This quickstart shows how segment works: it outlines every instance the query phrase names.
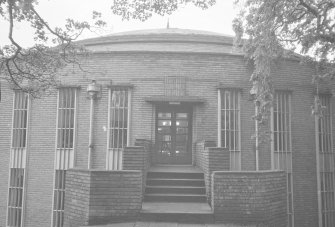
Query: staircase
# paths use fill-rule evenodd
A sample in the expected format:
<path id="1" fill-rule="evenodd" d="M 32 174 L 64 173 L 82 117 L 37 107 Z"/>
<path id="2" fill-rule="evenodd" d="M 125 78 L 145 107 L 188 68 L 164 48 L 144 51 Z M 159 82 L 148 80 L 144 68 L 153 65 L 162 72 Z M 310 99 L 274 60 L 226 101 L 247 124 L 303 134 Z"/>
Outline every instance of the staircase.
<path id="1" fill-rule="evenodd" d="M 160 167 L 155 167 L 150 169 L 147 175 L 146 186 L 142 207 L 141 216 L 142 220 L 147 221 L 167 221 L 193 223 L 213 223 L 212 211 L 207 202 L 206 192 L 204 178 L 204 174 L 199 170 L 191 166 L 162 166 Z"/>

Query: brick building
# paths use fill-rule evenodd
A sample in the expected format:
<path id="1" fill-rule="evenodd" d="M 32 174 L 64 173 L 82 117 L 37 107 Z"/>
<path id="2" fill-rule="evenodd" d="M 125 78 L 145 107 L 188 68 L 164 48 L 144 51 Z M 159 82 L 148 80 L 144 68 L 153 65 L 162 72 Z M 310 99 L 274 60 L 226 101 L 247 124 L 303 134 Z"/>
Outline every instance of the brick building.
<path id="1" fill-rule="evenodd" d="M 92 54 L 81 58 L 82 71 L 73 65 L 63 70 L 68 75 L 61 78 L 62 86 L 40 99 L 33 99 L 22 93 L 12 89 L 2 83 L 2 99 L 0 103 L 0 150 L 2 155 L 0 161 L 0 226 L 63 226 L 64 210 L 69 196 L 67 175 L 75 182 L 76 176 L 66 173 L 71 169 L 110 170 L 110 173 L 117 173 L 121 170 L 142 170 L 142 178 L 138 183 L 145 186 L 150 167 L 163 165 L 176 166 L 195 166 L 205 174 L 206 195 L 213 209 L 219 192 L 214 181 L 218 179 L 225 182 L 222 173 L 213 174 L 214 171 L 229 171 L 236 174 L 256 171 L 256 166 L 267 178 L 270 170 L 285 170 L 285 217 L 281 222 L 287 222 L 289 226 L 335 226 L 333 130 L 332 119 L 335 108 L 332 92 L 335 87 L 331 84 L 325 84 L 320 88 L 322 105 L 326 107 L 322 119 L 311 115 L 311 106 L 314 102 L 315 88 L 311 83 L 313 71 L 295 59 L 283 59 L 273 70 L 273 81 L 275 90 L 274 103 L 271 112 L 271 141 L 256 152 L 254 139 L 255 123 L 251 118 L 255 110 L 249 94 L 251 69 L 247 66 L 242 52 L 233 47 L 233 37 L 207 32 L 177 29 L 159 29 L 155 30 L 127 32 L 80 41 Z M 141 174 L 128 172 L 130 182 L 135 182 Z M 140 203 L 145 189 L 136 194 Z M 119 175 L 108 178 L 117 183 Z M 228 214 L 221 213 L 222 220 Z M 90 176 L 82 174 L 83 179 Z M 224 204 L 217 207 L 229 206 Z"/>

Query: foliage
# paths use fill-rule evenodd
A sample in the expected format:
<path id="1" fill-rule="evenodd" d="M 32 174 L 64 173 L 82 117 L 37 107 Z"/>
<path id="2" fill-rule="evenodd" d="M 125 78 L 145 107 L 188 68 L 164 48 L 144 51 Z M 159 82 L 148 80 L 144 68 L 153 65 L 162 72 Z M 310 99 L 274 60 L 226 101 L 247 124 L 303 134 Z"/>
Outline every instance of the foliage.
<path id="1" fill-rule="evenodd" d="M 8 20 L 8 37 L 11 44 L 0 48 L 0 78 L 9 82 L 14 88 L 22 90 L 31 94 L 35 97 L 50 87 L 57 85 L 57 73 L 61 68 L 70 63 L 79 65 L 79 61 L 77 60 L 78 54 L 86 52 L 81 47 L 77 46 L 72 42 L 86 29 L 90 29 L 93 27 L 86 22 L 78 22 L 68 18 L 64 28 L 57 27 L 52 29 L 49 25 L 48 22 L 44 20 L 36 10 L 37 0 L 0 0 L 0 17 L 5 20 Z M 23 22 L 28 22 L 35 32 L 34 38 L 37 44 L 29 48 L 24 48 L 15 40 L 14 27 Z M 93 19 L 95 19 L 95 26 L 103 26 L 106 24 L 98 18 L 102 15 L 93 11 Z M 47 45 L 51 42 L 54 47 L 50 47 Z"/>
<path id="2" fill-rule="evenodd" d="M 178 7 L 184 4 L 192 3 L 194 5 L 203 9 L 207 9 L 210 5 L 211 6 L 215 4 L 216 0 L 114 0 L 114 3 L 111 8 L 114 14 L 118 15 L 127 20 L 132 19 L 138 19 L 144 21 L 151 17 L 154 13 L 162 16 L 167 14 L 169 15 L 178 9 Z"/>
<path id="3" fill-rule="evenodd" d="M 277 59 L 284 57 L 299 57 L 302 62 L 314 66 L 316 74 L 313 77 L 313 82 L 317 83 L 327 78 L 333 79 L 335 75 L 335 4 L 334 0 L 236 0 L 235 4 L 240 7 L 240 12 L 233 22 L 233 28 L 237 36 L 237 44 L 243 43 L 247 57 L 254 64 L 254 70 L 250 79 L 253 84 L 252 92 L 254 96 L 256 106 L 259 106 L 258 111 L 255 117 L 261 124 L 267 121 L 272 100 L 271 71 Z M 316 102 L 314 112 L 318 114 L 318 110 L 323 108 L 318 107 Z"/>
<path id="4" fill-rule="evenodd" d="M 93 28 L 105 26 L 105 22 L 101 20 L 101 14 L 97 12 L 93 12 L 94 25 L 91 25 L 87 22 L 78 22 L 68 18 L 63 28 L 58 27 L 52 28 L 40 15 L 37 11 L 38 0 L 0 0 L 0 17 L 4 20 L 8 20 L 9 24 L 8 31 L 8 35 L 11 45 L 5 46 L 0 48 L 0 78 L 7 81 L 15 88 L 20 89 L 31 94 L 36 97 L 49 88 L 58 85 L 57 77 L 59 70 L 68 64 L 75 64 L 79 66 L 78 55 L 86 52 L 83 48 L 76 46 L 74 42 L 82 33 L 86 29 L 90 30 Z M 139 19 L 143 21 L 149 18 L 155 13 L 161 15 L 170 14 L 174 11 L 181 5 L 190 3 L 201 8 L 205 9 L 214 4 L 216 0 L 115 0 L 111 8 L 113 13 L 122 16 L 123 19 Z M 30 48 L 24 48 L 16 41 L 13 28 L 23 22 L 28 22 L 35 32 L 34 37 L 36 45 Z M 47 46 L 52 43 L 53 47 Z"/>

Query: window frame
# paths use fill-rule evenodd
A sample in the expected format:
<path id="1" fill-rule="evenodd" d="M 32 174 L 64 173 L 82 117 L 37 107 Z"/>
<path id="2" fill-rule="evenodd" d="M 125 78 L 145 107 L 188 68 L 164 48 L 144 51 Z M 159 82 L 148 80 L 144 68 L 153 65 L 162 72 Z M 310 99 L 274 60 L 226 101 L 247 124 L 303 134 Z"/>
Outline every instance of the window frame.
<path id="1" fill-rule="evenodd" d="M 57 105 L 55 135 L 56 135 L 55 140 L 55 150 L 54 163 L 53 184 L 51 214 L 51 227 L 54 227 L 55 219 L 55 213 L 63 212 L 64 214 L 64 209 L 54 209 L 55 203 L 55 193 L 63 191 L 64 195 L 63 200 L 63 205 L 65 202 L 65 179 L 64 180 L 64 188 L 62 189 L 56 188 L 57 171 L 64 171 L 64 176 L 66 176 L 66 169 L 75 167 L 76 157 L 76 151 L 77 129 L 77 118 L 78 104 L 79 88 L 70 86 L 59 87 L 57 94 Z M 64 146 L 58 147 L 59 143 L 59 130 L 63 128 L 59 128 L 60 111 L 65 109 L 73 109 L 73 119 L 72 147 L 68 147 Z M 66 107 L 60 107 L 60 95 L 62 89 L 68 89 L 74 96 L 73 104 L 70 108 Z M 63 226 L 64 222 L 63 222 L 57 226 Z M 62 220 L 64 221 L 64 215 Z M 70 126 L 72 123 L 69 122 Z"/>
<path id="2" fill-rule="evenodd" d="M 13 94 L 12 119 L 11 133 L 10 154 L 8 182 L 7 202 L 6 209 L 6 226 L 12 226 L 8 224 L 10 217 L 9 218 L 10 200 L 10 193 L 12 189 L 16 188 L 21 188 L 21 207 L 20 224 L 17 226 L 24 226 L 25 211 L 26 195 L 26 187 L 27 171 L 28 161 L 27 156 L 29 145 L 28 136 L 30 128 L 30 120 L 31 102 L 30 95 L 20 90 L 16 89 Z M 16 119 L 15 118 L 15 111 L 21 111 L 26 110 L 25 119 L 25 131 L 24 146 L 14 147 L 14 141 L 18 140 L 14 138 L 15 136 L 14 130 L 19 128 L 14 127 Z M 23 178 L 22 187 L 11 186 L 12 170 L 20 170 L 21 168 L 23 171 Z M 23 95 L 24 97 L 25 108 L 21 108 L 20 104 L 22 104 L 22 98 L 19 97 L 19 104 L 16 103 L 17 99 L 16 95 Z M 21 117 L 19 120 L 21 124 L 22 122 Z M 19 116 L 23 116 L 20 113 Z M 20 142 L 21 145 L 21 139 Z"/>
<path id="3" fill-rule="evenodd" d="M 106 170 L 122 170 L 123 166 L 122 160 L 123 152 L 123 147 L 114 148 L 110 147 L 111 135 L 111 131 L 113 127 L 111 127 L 111 123 L 112 119 L 111 118 L 112 100 L 113 91 L 125 91 L 127 98 L 127 100 L 124 99 L 124 104 L 127 103 L 127 107 L 126 109 L 123 105 L 122 110 L 128 109 L 127 110 L 127 126 L 126 130 L 127 130 L 126 134 L 127 138 L 125 145 L 125 146 L 129 146 L 131 138 L 130 130 L 131 126 L 131 109 L 132 91 L 131 86 L 123 86 L 119 85 L 121 86 L 112 86 L 109 88 L 108 95 L 108 113 L 107 132 L 107 136 L 106 159 Z M 123 131 L 126 128 L 122 127 Z"/>
<path id="4" fill-rule="evenodd" d="M 237 88 L 219 88 L 218 91 L 218 143 L 218 147 L 222 147 L 222 134 L 224 130 L 222 128 L 222 115 L 223 111 L 230 111 L 234 112 L 234 117 L 237 113 L 237 119 L 234 120 L 235 124 L 233 130 L 237 135 L 237 137 L 238 141 L 236 145 L 235 142 L 236 138 L 234 141 L 234 150 L 229 149 L 230 153 L 230 169 L 236 171 L 240 171 L 241 169 L 241 160 L 242 150 L 241 145 L 242 147 L 241 138 L 241 89 Z M 233 107 L 236 107 L 232 109 L 230 109 L 230 103 L 229 105 L 229 109 L 224 109 L 224 107 L 222 107 L 222 96 L 226 97 L 224 93 L 229 92 L 230 97 L 233 94 L 234 97 L 237 98 L 237 103 L 234 102 Z M 232 131 L 226 130 L 225 131 L 229 133 Z M 235 128 L 236 124 L 239 126 Z M 229 127 L 230 130 L 230 125 Z M 230 120 L 229 123 L 230 124 Z"/>
<path id="5" fill-rule="evenodd" d="M 323 111 L 328 110 L 328 114 L 321 116 L 315 116 L 315 134 L 316 150 L 317 172 L 317 187 L 319 192 L 318 195 L 318 204 L 319 226 L 326 226 L 326 224 L 335 225 L 335 208 L 334 204 L 335 200 L 335 165 L 334 156 L 335 158 L 333 143 L 333 132 L 332 117 L 333 111 L 332 98 L 330 94 L 319 94 L 319 98 L 321 102 L 321 105 L 326 107 Z M 333 203 L 323 202 L 328 198 L 329 194 L 332 194 Z M 332 190 L 326 190 L 326 187 L 332 185 Z M 330 171 L 321 171 L 326 169 L 327 165 L 330 169 Z M 332 161 L 332 162 L 325 166 L 326 161 Z M 330 208 L 327 205 L 331 204 L 334 206 Z M 328 183 L 330 179 L 332 179 L 332 184 Z M 326 132 L 328 139 L 324 136 Z M 327 215 L 327 213 L 332 213 L 332 215 Z M 331 178 L 326 176 L 330 174 Z M 329 116 L 329 119 L 324 118 Z M 326 220 L 330 222 L 325 223 Z M 325 147 L 325 143 L 328 143 Z M 327 150 L 324 149 L 326 146 Z M 320 122 L 322 123 L 320 126 Z M 326 131 L 324 131 L 325 127 Z M 327 125 L 326 127 L 323 126 Z"/>
<path id="6" fill-rule="evenodd" d="M 273 105 L 271 108 L 271 119 L 270 123 L 271 135 L 271 169 L 276 170 L 284 170 L 287 175 L 287 213 L 289 217 L 287 221 L 289 226 L 294 227 L 294 202 L 293 179 L 293 167 L 292 169 L 293 161 L 292 138 L 292 91 L 282 90 L 276 90 L 274 94 L 273 101 Z M 274 137 L 275 122 L 274 124 L 275 118 L 277 121 L 277 150 L 275 147 L 275 135 Z M 285 164 L 281 164 L 280 161 L 283 159 L 280 159 L 280 155 L 282 155 L 285 154 Z M 278 100 L 281 101 L 285 100 L 285 103 L 281 104 L 278 103 Z M 275 155 L 278 155 L 277 161 L 279 162 L 275 163 Z M 284 114 L 278 110 L 284 108 Z M 287 169 L 282 169 L 280 165 L 284 165 Z M 279 128 L 284 129 L 285 127 L 286 131 L 280 130 L 279 132 Z M 274 106 L 276 103 L 276 111 L 274 111 Z M 274 118 L 276 112 L 278 117 Z M 284 140 L 285 136 L 287 141 L 285 143 Z M 279 143 L 280 139 L 281 137 L 281 146 Z M 290 159 L 289 163 L 287 162 L 288 158 Z M 281 118 L 281 124 L 279 121 Z M 276 96 L 281 95 L 282 97 Z M 284 136 L 285 133 L 288 134 Z M 281 126 L 279 127 L 279 123 Z M 290 165 L 288 168 L 288 164 Z"/>

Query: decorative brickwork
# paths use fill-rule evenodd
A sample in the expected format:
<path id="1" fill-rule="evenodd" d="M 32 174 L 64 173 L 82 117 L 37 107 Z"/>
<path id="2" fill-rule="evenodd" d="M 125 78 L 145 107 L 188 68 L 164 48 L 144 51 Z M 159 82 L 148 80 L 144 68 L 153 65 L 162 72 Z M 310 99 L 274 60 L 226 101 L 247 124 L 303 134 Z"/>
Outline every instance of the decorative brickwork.
<path id="1" fill-rule="evenodd" d="M 207 147 L 210 146 L 215 146 L 215 142 L 211 141 L 202 141 L 197 143 L 196 144 L 196 158 L 195 162 L 198 167 L 204 171 L 205 182 L 206 186 L 206 192 L 208 199 L 208 201 L 210 201 L 211 195 L 211 175 L 213 171 L 229 171 L 230 169 L 230 154 L 228 150 L 229 149 L 224 148 L 214 147 Z"/>
<path id="2" fill-rule="evenodd" d="M 278 227 L 286 227 L 287 221 L 286 176 L 285 172 L 279 171 L 262 171 L 242 172 L 218 171 L 212 173 L 212 208 L 214 212 L 215 222 L 221 222 L 239 224 L 257 224 L 257 226 Z"/>
<path id="3" fill-rule="evenodd" d="M 126 221 L 136 218 L 142 206 L 142 171 L 111 171 L 89 170 L 72 169 L 67 171 L 66 185 L 65 214 L 65 221 L 64 226 L 68 227 L 83 226 L 99 224 L 104 224 L 113 222 Z"/>

